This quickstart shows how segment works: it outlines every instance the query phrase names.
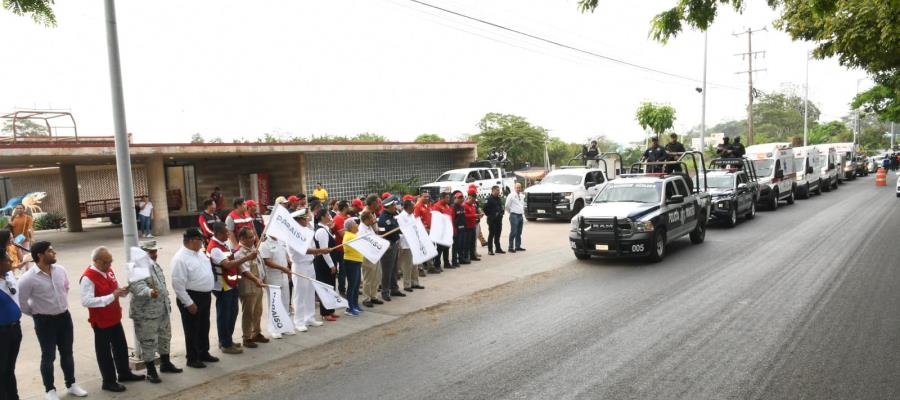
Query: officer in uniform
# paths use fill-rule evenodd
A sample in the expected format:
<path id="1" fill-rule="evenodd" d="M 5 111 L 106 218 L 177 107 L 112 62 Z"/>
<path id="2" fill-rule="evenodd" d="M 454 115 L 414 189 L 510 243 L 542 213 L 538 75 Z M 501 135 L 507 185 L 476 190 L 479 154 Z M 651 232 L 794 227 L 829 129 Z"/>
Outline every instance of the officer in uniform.
<path id="1" fill-rule="evenodd" d="M 733 148 L 733 153 L 734 157 L 740 158 L 744 156 L 746 152 L 744 145 L 741 142 L 741 137 L 737 136 L 739 137 L 736 137 L 732 146 Z"/>
<path id="2" fill-rule="evenodd" d="M 717 155 L 722 158 L 731 158 L 735 157 L 735 153 L 729 137 L 724 137 L 723 142 L 717 146 Z"/>
<path id="3" fill-rule="evenodd" d="M 590 147 L 584 150 L 584 157 L 586 161 L 586 168 L 598 168 L 598 162 L 597 158 L 599 155 L 599 151 L 598 146 L 596 140 L 591 140 Z"/>
<path id="4" fill-rule="evenodd" d="M 150 277 L 130 284 L 128 289 L 133 296 L 130 303 L 130 316 L 133 320 L 136 335 L 141 347 L 142 357 L 147 369 L 147 380 L 153 383 L 161 383 L 154 363 L 156 352 L 160 354 L 160 371 L 166 373 L 179 373 L 183 371 L 171 364 L 170 355 L 171 327 L 170 323 L 171 309 L 171 304 L 163 270 L 157 262 L 157 255 L 160 248 L 155 240 L 140 242 L 140 248 L 147 253 L 151 261 Z"/>
<path id="5" fill-rule="evenodd" d="M 665 146 L 665 150 L 669 156 L 669 161 L 676 161 L 677 154 L 684 153 L 686 150 L 683 144 L 678 141 L 678 135 L 675 133 L 670 133 L 670 142 Z M 666 171 L 670 173 L 681 169 L 679 165 L 666 165 Z"/>
<path id="6" fill-rule="evenodd" d="M 668 155 L 664 149 L 659 146 L 658 139 L 656 136 L 651 139 L 651 145 L 643 154 L 642 159 L 647 162 L 664 162 L 668 160 Z M 648 168 L 648 172 L 660 172 L 661 168 L 658 166 L 652 166 Z"/>

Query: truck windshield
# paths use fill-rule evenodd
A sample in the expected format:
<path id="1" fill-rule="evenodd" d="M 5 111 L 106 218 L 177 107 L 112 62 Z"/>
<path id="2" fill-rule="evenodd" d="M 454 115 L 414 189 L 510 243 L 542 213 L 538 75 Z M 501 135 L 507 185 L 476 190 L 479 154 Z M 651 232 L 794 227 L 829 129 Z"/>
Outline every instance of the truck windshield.
<path id="1" fill-rule="evenodd" d="M 773 172 L 774 164 L 774 159 L 763 159 L 761 160 L 754 160 L 752 161 L 755 168 L 758 176 L 763 177 L 767 177 L 772 176 Z"/>
<path id="2" fill-rule="evenodd" d="M 600 192 L 592 203 L 623 202 L 656 203 L 660 201 L 661 183 L 630 183 L 628 184 L 619 184 L 609 185 Z"/>
<path id="3" fill-rule="evenodd" d="M 581 175 L 557 174 L 555 175 L 550 175 L 544 178 L 539 184 L 550 184 L 573 185 L 577 185 L 581 183 Z"/>
<path id="4" fill-rule="evenodd" d="M 445 174 L 440 176 L 436 181 L 437 182 L 455 182 L 464 181 L 465 177 L 465 173 L 447 173 Z"/>
<path id="5" fill-rule="evenodd" d="M 733 189 L 734 176 L 729 174 L 730 175 L 708 176 L 707 179 L 707 185 L 709 188 L 724 189 Z"/>

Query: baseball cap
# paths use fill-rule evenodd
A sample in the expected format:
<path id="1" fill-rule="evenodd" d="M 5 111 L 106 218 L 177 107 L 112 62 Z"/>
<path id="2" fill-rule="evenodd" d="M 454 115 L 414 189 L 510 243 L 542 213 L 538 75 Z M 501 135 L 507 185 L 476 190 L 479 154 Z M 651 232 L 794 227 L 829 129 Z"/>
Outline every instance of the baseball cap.
<path id="1" fill-rule="evenodd" d="M 288 201 L 284 196 L 280 196 L 275 199 L 275 204 L 282 204 L 288 202 Z"/>
<path id="2" fill-rule="evenodd" d="M 410 200 L 415 200 L 415 197 L 411 195 L 407 194 L 408 195 L 404 195 L 402 198 L 403 201 Z"/>
<path id="3" fill-rule="evenodd" d="M 394 196 L 390 196 L 384 200 L 383 205 L 386 207 L 393 205 L 397 205 L 396 204 L 399 200 Z"/>
<path id="4" fill-rule="evenodd" d="M 158 245 L 157 241 L 155 240 L 148 240 L 146 241 L 140 241 L 139 246 L 142 250 L 149 251 L 159 250 L 163 248 L 162 247 Z"/>
<path id="5" fill-rule="evenodd" d="M 454 193 L 454 198 L 463 198 L 464 196 L 462 192 L 458 191 L 457 191 L 455 192 Z"/>
<path id="6" fill-rule="evenodd" d="M 288 202 L 297 202 L 301 199 L 296 196 L 292 196 L 294 195 L 290 196 L 287 199 Z"/>
<path id="7" fill-rule="evenodd" d="M 245 202 L 245 206 L 250 207 L 256 207 L 257 205 L 257 203 L 253 200 L 248 200 Z"/>
<path id="8" fill-rule="evenodd" d="M 358 198 L 356 198 L 352 200 L 351 204 L 355 207 L 359 209 L 361 209 L 365 208 L 364 203 Z"/>
<path id="9" fill-rule="evenodd" d="M 382 200 L 385 200 L 392 196 L 390 193 L 386 192 L 383 192 L 381 196 Z"/>

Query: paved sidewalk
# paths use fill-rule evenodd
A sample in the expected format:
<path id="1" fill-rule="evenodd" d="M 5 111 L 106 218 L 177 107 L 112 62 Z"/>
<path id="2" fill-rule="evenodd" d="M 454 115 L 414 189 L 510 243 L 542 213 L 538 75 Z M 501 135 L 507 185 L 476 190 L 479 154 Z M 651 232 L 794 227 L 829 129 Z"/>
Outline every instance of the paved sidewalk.
<path id="1" fill-rule="evenodd" d="M 364 308 L 366 312 L 356 318 L 343 316 L 336 322 L 329 322 L 308 332 L 263 344 L 258 349 L 246 349 L 242 355 L 226 355 L 214 348 L 210 352 L 222 360 L 218 363 L 210 363 L 203 371 L 184 367 L 184 339 L 179 315 L 173 304 L 172 331 L 173 362 L 186 370 L 181 374 L 162 374 L 163 383 L 156 385 L 146 382 L 129 383 L 127 392 L 115 394 L 102 391 L 93 345 L 93 333 L 87 321 L 87 311 L 79 302 L 78 278 L 90 262 L 90 251 L 99 244 L 109 247 L 115 259 L 112 267 L 124 281 L 124 256 L 120 227 L 107 224 L 86 224 L 86 232 L 75 234 L 63 232 L 38 232 L 36 239 L 51 241 L 58 253 L 59 264 L 66 268 L 70 279 L 69 303 L 75 326 L 75 365 L 77 382 L 90 392 L 90 398 L 153 399 L 197 386 L 228 373 L 250 369 L 313 347 L 390 322 L 402 316 L 432 307 L 525 277 L 558 268 L 559 250 L 567 248 L 567 223 L 541 221 L 525 224 L 523 242 L 529 250 L 523 253 L 488 256 L 486 248 L 479 248 L 483 261 L 419 279 L 426 288 L 372 309 Z M 23 341 L 16 369 L 20 395 L 23 399 L 38 399 L 44 397 L 39 371 L 40 352 L 30 317 L 22 316 Z M 169 261 L 181 244 L 181 231 L 156 239 L 163 248 L 160 252 L 159 261 L 170 280 Z M 133 326 L 126 313 L 123 322 L 131 349 L 134 345 Z M 57 362 L 55 369 L 57 390 L 64 393 L 63 379 Z M 215 313 L 213 309 L 210 342 L 215 348 Z M 122 300 L 122 307 L 127 310 L 129 299 Z M 234 336 L 240 338 L 240 320 Z M 504 226 L 504 246 L 509 226 Z"/>

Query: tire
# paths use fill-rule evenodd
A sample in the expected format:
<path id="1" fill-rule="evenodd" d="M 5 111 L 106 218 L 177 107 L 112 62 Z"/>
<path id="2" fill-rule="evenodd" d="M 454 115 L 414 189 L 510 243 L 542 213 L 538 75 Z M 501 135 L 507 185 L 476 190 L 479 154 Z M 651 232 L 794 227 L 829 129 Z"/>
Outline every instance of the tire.
<path id="1" fill-rule="evenodd" d="M 116 225 L 118 225 L 122 223 L 121 215 L 114 215 L 109 217 L 110 218 L 110 222 Z"/>
<path id="2" fill-rule="evenodd" d="M 705 230 L 706 224 L 702 221 L 698 221 L 698 222 L 694 230 L 690 233 L 689 237 L 692 244 L 699 244 L 703 243 L 705 239 L 706 229 Z"/>
<path id="3" fill-rule="evenodd" d="M 770 202 L 769 206 L 770 210 L 775 211 L 777 211 L 779 202 L 779 194 L 776 189 L 773 193 L 772 199 Z"/>
<path id="4" fill-rule="evenodd" d="M 790 206 L 791 205 L 795 203 L 795 195 L 794 190 L 791 190 L 790 195 L 787 200 L 787 202 Z"/>
<path id="5" fill-rule="evenodd" d="M 745 216 L 746 219 L 751 219 L 755 218 L 756 212 L 756 203 L 752 201 L 750 211 Z"/>
<path id="6" fill-rule="evenodd" d="M 810 188 L 809 184 L 807 183 L 803 192 L 803 196 L 800 198 L 804 199 L 808 199 L 811 197 Z"/>
<path id="7" fill-rule="evenodd" d="M 574 253 L 575 257 L 579 260 L 588 260 L 591 258 L 590 254 L 584 253 L 576 253 L 578 252 Z"/>
<path id="8" fill-rule="evenodd" d="M 822 182 L 820 179 L 818 185 L 817 183 L 817 188 L 815 192 L 817 196 L 820 196 L 822 193 Z"/>
<path id="9" fill-rule="evenodd" d="M 832 189 L 832 184 L 830 181 L 826 181 L 824 182 L 820 181 L 820 195 L 822 191 L 826 192 L 830 192 Z M 824 188 L 821 186 L 824 185 Z"/>
<path id="10" fill-rule="evenodd" d="M 577 200 L 572 211 L 570 215 L 570 219 L 579 213 L 584 206 L 584 204 L 583 200 L 579 199 L 580 200 Z"/>
<path id="11" fill-rule="evenodd" d="M 654 232 L 653 239 L 654 245 L 648 258 L 652 262 L 658 262 L 662 261 L 665 256 L 666 252 L 666 235 L 664 230 L 656 230 Z"/>
<path id="12" fill-rule="evenodd" d="M 737 210 L 736 203 L 732 205 L 732 209 L 729 218 L 726 222 L 726 226 L 731 227 L 733 227 L 737 225 Z"/>

